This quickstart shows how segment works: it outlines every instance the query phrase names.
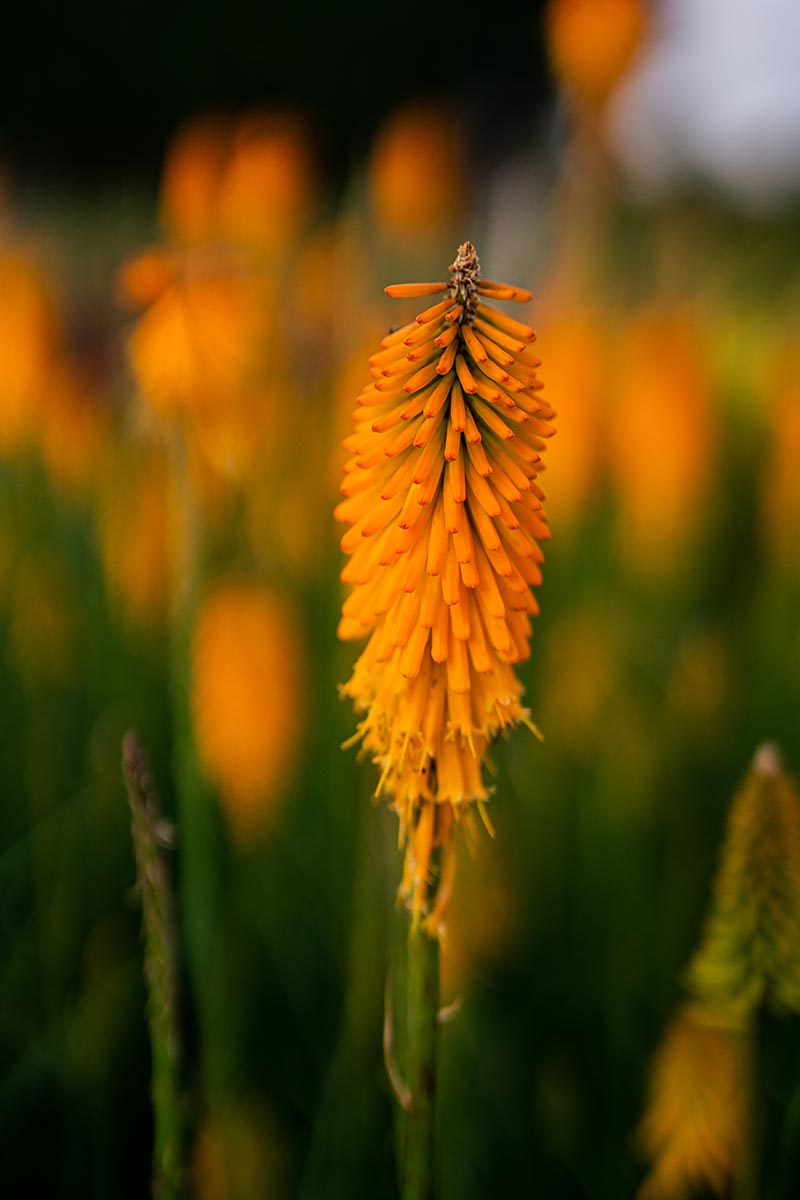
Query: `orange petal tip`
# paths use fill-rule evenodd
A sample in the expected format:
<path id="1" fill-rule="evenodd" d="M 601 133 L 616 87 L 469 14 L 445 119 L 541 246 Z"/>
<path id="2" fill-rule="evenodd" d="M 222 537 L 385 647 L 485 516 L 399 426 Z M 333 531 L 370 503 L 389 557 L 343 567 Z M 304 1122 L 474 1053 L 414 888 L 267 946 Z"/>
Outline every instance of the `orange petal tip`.
<path id="1" fill-rule="evenodd" d="M 387 286 L 384 289 L 386 295 L 392 298 L 417 298 L 440 293 L 448 289 L 449 284 L 438 282 L 436 283 L 425 283 L 395 284 Z"/>

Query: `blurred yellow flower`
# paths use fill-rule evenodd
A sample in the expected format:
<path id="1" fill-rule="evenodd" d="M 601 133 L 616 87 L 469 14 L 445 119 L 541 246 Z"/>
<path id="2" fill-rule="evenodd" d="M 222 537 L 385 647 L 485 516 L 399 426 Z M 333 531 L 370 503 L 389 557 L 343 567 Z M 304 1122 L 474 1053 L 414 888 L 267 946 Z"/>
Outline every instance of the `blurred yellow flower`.
<path id="1" fill-rule="evenodd" d="M 687 1004 L 676 1014 L 652 1063 L 647 1107 L 638 1132 L 638 1142 L 645 1156 L 652 1160 L 651 1170 L 638 1194 L 638 1200 L 674 1200 L 690 1191 L 708 1189 L 719 1195 L 727 1194 L 730 1181 L 737 1171 L 739 1154 L 745 1134 L 747 1034 L 726 1023 L 715 1024 L 709 1012 Z"/>
<path id="2" fill-rule="evenodd" d="M 546 40 L 551 64 L 556 80 L 584 104 L 597 105 L 605 100 L 621 77 L 640 43 L 645 26 L 645 6 L 642 0 L 550 0 L 545 12 L 544 21 Z"/>
<path id="3" fill-rule="evenodd" d="M 266 825 L 296 753 L 302 727 L 302 647 L 299 631 L 285 599 L 260 585 L 235 581 L 219 582 L 204 600 L 198 617 L 193 646 L 193 705 L 198 751 L 210 778 L 219 788 L 224 812 L 233 836 L 244 845 Z"/>
<path id="4" fill-rule="evenodd" d="M 482 814 L 489 795 L 480 768 L 491 743 L 502 730 L 530 720 L 512 664 L 529 656 L 530 616 L 539 611 L 530 589 L 541 581 L 539 541 L 548 536 L 536 474 L 553 413 L 541 396 L 531 347 L 534 331 L 485 303 L 490 299 L 530 300 L 530 293 L 482 279 L 474 246 L 466 242 L 459 250 L 449 283 L 394 285 L 385 290 L 393 297 L 437 297 L 416 320 L 388 335 L 370 362 L 374 381 L 359 394 L 355 431 L 344 443 L 350 454 L 336 516 L 350 526 L 340 545 L 350 557 L 341 577 L 350 587 L 338 632 L 343 639 L 370 637 L 343 691 L 363 715 L 357 735 L 382 772 L 377 791 L 386 790 L 399 817 L 401 839 L 407 846 L 404 887 L 417 916 L 425 907 L 429 864 L 433 847 L 444 844 L 448 874 L 452 820 L 470 819 L 476 802 Z M 436 931 L 438 914 L 433 912 L 428 927 Z"/>
<path id="5" fill-rule="evenodd" d="M 373 148 L 369 165 L 368 182 L 371 207 L 378 221 L 390 231 L 408 233 L 418 237 L 454 222 L 461 214 L 469 197 L 457 125 L 452 113 L 428 104 L 414 104 L 400 110 L 384 125 Z"/>

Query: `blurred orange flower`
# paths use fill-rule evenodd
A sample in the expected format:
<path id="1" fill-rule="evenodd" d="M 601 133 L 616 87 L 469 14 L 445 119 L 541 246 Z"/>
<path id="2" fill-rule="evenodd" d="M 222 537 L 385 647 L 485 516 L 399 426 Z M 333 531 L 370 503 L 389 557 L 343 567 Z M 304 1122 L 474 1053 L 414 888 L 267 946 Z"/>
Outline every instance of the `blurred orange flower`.
<path id="1" fill-rule="evenodd" d="M 289 607 L 281 596 L 257 584 L 226 580 L 217 584 L 203 602 L 195 631 L 193 655 L 193 702 L 198 751 L 210 778 L 220 789 L 221 801 L 232 835 L 243 844 L 265 826 L 296 752 L 302 727 L 302 648 L 300 634 Z"/>
<path id="2" fill-rule="evenodd" d="M 179 255 L 175 252 L 157 247 L 152 247 L 126 260 L 119 269 L 117 275 L 117 296 L 121 303 L 136 312 L 155 302 L 169 286 L 174 283 L 179 271 L 180 261 Z"/>
<path id="3" fill-rule="evenodd" d="M 766 544 L 776 563 L 796 573 L 800 571 L 800 469 L 800 353 L 794 348 L 783 351 L 773 370 L 770 388 L 775 397 L 768 414 L 769 443 L 761 475 L 761 519 Z"/>
<path id="4" fill-rule="evenodd" d="M 217 116 L 196 119 L 176 134 L 164 164 L 161 199 L 161 221 L 170 241 L 176 245 L 190 247 L 221 241 L 226 244 L 275 251 L 296 235 L 305 221 L 314 199 L 315 177 L 311 138 L 307 125 L 296 113 L 250 113 L 233 122 Z"/>
<path id="5" fill-rule="evenodd" d="M 621 77 L 640 43 L 645 25 L 645 6 L 641 0 L 550 0 L 544 16 L 545 35 L 552 68 L 558 82 L 585 104 L 597 105 L 605 100 Z"/>
<path id="6" fill-rule="evenodd" d="M 201 245 L 215 240 L 218 235 L 217 206 L 220 183 L 230 151 L 230 125 L 224 118 L 212 115 L 195 119 L 177 132 L 169 146 L 164 166 L 161 185 L 160 212 L 161 223 L 170 241 L 175 244 L 185 246 Z"/>
<path id="7" fill-rule="evenodd" d="M 186 247 L 219 242 L 261 250 L 279 251 L 297 234 L 308 215 L 314 199 L 316 179 L 310 132 L 305 122 L 294 113 L 266 112 L 248 114 L 234 122 L 212 116 L 197 119 L 178 132 L 169 149 L 164 169 L 160 210 L 162 223 L 171 242 Z"/>
<path id="8" fill-rule="evenodd" d="M 634 568 L 659 577 L 679 572 L 685 562 L 692 537 L 702 529 L 707 508 L 704 503 L 712 492 L 712 472 L 715 448 L 715 431 L 704 345 L 696 325 L 681 316 L 654 311 L 641 312 L 623 332 L 608 432 L 610 462 L 619 508 L 620 551 Z"/>
<path id="9" fill-rule="evenodd" d="M 402 109 L 386 123 L 378 136 L 370 157 L 368 181 L 371 204 L 378 221 L 392 231 L 413 233 L 415 237 L 434 231 L 455 221 L 462 212 L 469 195 L 457 125 L 452 114 L 431 104 L 415 104 Z"/>
<path id="10" fill-rule="evenodd" d="M 313 198 L 314 174 L 308 131 L 300 119 L 290 115 L 255 114 L 230 123 L 216 117 L 198 120 L 179 133 L 168 153 L 162 186 L 161 216 L 169 244 L 148 249 L 123 264 L 117 279 L 122 301 L 142 311 L 128 342 L 133 372 L 143 397 L 162 418 L 191 414 L 190 431 L 217 471 L 229 478 L 243 475 L 257 458 L 262 465 L 265 451 L 277 447 L 275 418 L 284 360 L 282 338 L 274 337 L 279 306 L 270 289 L 269 257 L 289 246 L 305 219 Z M 263 426 L 266 413 L 271 418 L 268 432 Z"/>
<path id="11" fill-rule="evenodd" d="M 542 330 L 541 337 L 548 367 L 548 384 L 558 405 L 559 427 L 563 433 L 548 451 L 548 481 L 552 473 L 554 482 L 548 489 L 548 513 L 560 532 L 576 525 L 587 517 L 598 480 L 599 466 L 604 457 L 602 444 L 602 406 L 605 394 L 606 364 L 607 351 L 600 318 L 585 312 L 573 311 L 558 317 Z"/>
<path id="12" fill-rule="evenodd" d="M 272 252 L 285 248 L 298 233 L 307 219 L 314 200 L 316 181 L 309 128 L 296 114 L 251 114 L 239 121 L 233 131 L 228 159 L 219 187 L 217 220 L 219 234 L 226 241 Z"/>
<path id="13" fill-rule="evenodd" d="M 130 336 L 129 347 L 134 374 L 144 396 L 161 416 L 174 416 L 186 410 L 219 409 L 234 403 L 257 382 L 264 325 L 263 300 L 256 282 L 227 258 L 213 253 L 194 252 L 142 316 Z"/>
<path id="14" fill-rule="evenodd" d="M 8 454 L 18 449 L 29 439 L 38 421 L 42 397 L 46 391 L 48 377 L 57 353 L 58 333 L 55 309 L 46 284 L 40 272 L 22 253 L 0 250 L 0 453 Z"/>
<path id="15" fill-rule="evenodd" d="M 40 453 L 47 471 L 56 484 L 72 496 L 86 496 L 94 485 L 107 445 L 111 422 L 108 402 L 99 385 L 90 379 L 78 365 L 65 359 L 51 375 L 41 407 L 40 418 L 36 433 Z"/>
<path id="16" fill-rule="evenodd" d="M 351 343 L 354 310 L 365 310 L 365 315 L 374 315 L 374 310 L 368 299 L 371 289 L 369 251 L 361 229 L 352 212 L 345 212 L 333 223 L 317 229 L 313 235 L 305 239 L 294 261 L 288 299 L 292 309 L 296 335 L 304 346 L 313 351 L 315 361 L 321 360 L 324 367 L 328 367 L 327 354 L 339 353 Z"/>

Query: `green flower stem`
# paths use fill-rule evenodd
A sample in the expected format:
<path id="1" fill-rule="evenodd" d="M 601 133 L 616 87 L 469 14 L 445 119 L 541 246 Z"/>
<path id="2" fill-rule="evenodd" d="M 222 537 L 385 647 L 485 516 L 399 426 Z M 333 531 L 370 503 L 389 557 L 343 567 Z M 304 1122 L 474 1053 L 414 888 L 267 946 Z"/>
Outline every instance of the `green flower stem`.
<path id="1" fill-rule="evenodd" d="M 407 946 L 406 981 L 407 1008 L 406 1017 L 406 1083 L 410 1096 L 410 1111 L 406 1113 L 402 1173 L 402 1200 L 432 1200 L 435 1195 L 436 1149 L 436 1101 L 440 947 L 438 939 L 429 935 L 418 925 L 409 931 Z"/>
<path id="2" fill-rule="evenodd" d="M 231 1044 L 234 1022 L 228 1003 L 223 951 L 224 941 L 222 899 L 224 895 L 223 838 L 217 802 L 204 774 L 197 753 L 192 710 L 193 640 L 202 585 L 202 527 L 193 490 L 184 437 L 177 436 L 173 447 L 172 468 L 175 562 L 171 632 L 171 676 L 174 734 L 174 761 L 180 868 L 181 927 L 199 1030 L 200 1051 L 207 1101 L 213 1102 L 232 1085 L 235 1074 L 235 1047 Z"/>

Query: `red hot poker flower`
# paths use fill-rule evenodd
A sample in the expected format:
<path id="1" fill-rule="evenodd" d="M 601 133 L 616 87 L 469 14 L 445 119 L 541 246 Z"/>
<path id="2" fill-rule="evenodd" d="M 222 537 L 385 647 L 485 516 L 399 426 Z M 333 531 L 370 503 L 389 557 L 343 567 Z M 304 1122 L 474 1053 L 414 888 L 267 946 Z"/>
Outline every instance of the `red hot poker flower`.
<path id="1" fill-rule="evenodd" d="M 513 665 L 529 656 L 530 617 L 539 610 L 530 588 L 541 582 L 539 542 L 549 537 L 536 472 L 554 414 L 540 393 L 532 328 L 499 312 L 488 300 L 530 301 L 530 292 L 482 278 L 475 249 L 469 241 L 460 247 L 448 282 L 392 285 L 385 292 L 397 298 L 436 297 L 416 320 L 387 335 L 370 362 L 372 381 L 358 396 L 355 432 L 344 442 L 349 455 L 336 518 L 349 525 L 340 545 L 350 557 L 341 577 L 350 587 L 338 632 L 343 639 L 370 638 L 343 690 L 363 715 L 357 735 L 382 772 L 377 792 L 386 791 L 399 818 L 401 844 L 407 845 L 404 890 L 417 914 L 425 911 L 432 851 L 441 844 L 444 856 L 435 910 L 428 916 L 428 929 L 436 931 L 452 880 L 453 860 L 449 834 L 455 821 L 471 818 L 476 804 L 487 823 L 481 764 L 491 743 L 503 729 L 531 721 Z"/>

